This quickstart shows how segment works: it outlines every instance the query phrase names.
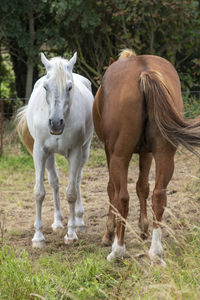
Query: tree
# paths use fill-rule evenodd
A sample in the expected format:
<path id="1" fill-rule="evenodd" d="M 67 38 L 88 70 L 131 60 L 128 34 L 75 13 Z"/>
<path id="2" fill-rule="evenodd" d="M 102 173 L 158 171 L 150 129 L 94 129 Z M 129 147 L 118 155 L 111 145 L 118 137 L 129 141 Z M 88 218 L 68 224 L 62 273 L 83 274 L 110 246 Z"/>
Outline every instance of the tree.
<path id="1" fill-rule="evenodd" d="M 120 50 L 127 47 L 134 48 L 137 54 L 153 54 L 163 56 L 172 62 L 178 71 L 182 81 L 183 88 L 191 88 L 200 81 L 199 61 L 200 45 L 200 16 L 199 1 L 193 0 L 164 0 L 160 1 L 154 0 L 67 0 L 10 0 L 1 0 L 0 15 L 0 44 L 9 51 L 15 72 L 17 96 L 22 98 L 30 92 L 33 83 L 38 78 L 39 70 L 39 54 L 42 50 L 51 55 L 70 56 L 73 52 L 78 51 L 78 60 L 75 69 L 90 79 L 93 84 L 95 92 L 100 82 L 103 73 L 108 63 L 110 56 L 117 57 Z"/>
<path id="2" fill-rule="evenodd" d="M 188 75 L 190 71 L 189 67 L 187 76 L 184 76 L 185 71 L 182 71 L 186 63 L 193 65 L 193 70 L 197 76 L 199 67 L 198 53 L 194 53 L 194 47 L 199 50 L 200 46 L 199 32 L 200 34 L 200 17 L 199 2 L 192 0 L 164 0 L 160 1 L 154 0 L 106 0 L 102 1 L 86 0 L 60 0 L 51 2 L 51 10 L 55 16 L 55 20 L 60 27 L 59 34 L 63 38 L 73 51 L 77 50 L 79 58 L 78 65 L 78 69 L 84 74 L 92 80 L 93 84 L 97 87 L 105 66 L 108 64 L 109 58 L 111 56 L 117 57 L 119 50 L 129 47 L 134 48 L 137 54 L 153 54 L 162 56 L 171 61 L 175 66 L 180 74 L 184 88 L 188 87 Z M 198 80 L 194 78 L 193 81 Z"/>
<path id="3" fill-rule="evenodd" d="M 57 33 L 54 24 L 54 20 L 49 11 L 49 4 L 44 0 L 23 0 L 19 1 L 15 0 L 10 1 L 2 0 L 1 2 L 0 17 L 1 21 L 0 32 L 0 41 L 4 48 L 8 49 L 13 64 L 13 68 L 15 73 L 17 96 L 21 98 L 28 97 L 32 89 L 33 84 L 38 78 L 39 69 L 38 69 L 39 55 L 42 47 L 45 47 L 46 41 L 51 40 L 53 36 Z"/>

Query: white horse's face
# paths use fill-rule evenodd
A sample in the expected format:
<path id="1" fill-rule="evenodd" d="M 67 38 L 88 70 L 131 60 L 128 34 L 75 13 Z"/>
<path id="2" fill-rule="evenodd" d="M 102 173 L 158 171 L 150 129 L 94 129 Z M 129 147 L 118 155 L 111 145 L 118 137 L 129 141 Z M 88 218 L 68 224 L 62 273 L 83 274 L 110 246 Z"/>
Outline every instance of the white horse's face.
<path id="1" fill-rule="evenodd" d="M 46 58 L 42 53 L 41 59 L 47 71 L 47 75 L 45 80 L 43 86 L 46 92 L 46 100 L 48 105 L 49 111 L 49 124 L 48 124 L 51 134 L 58 135 L 62 134 L 65 126 L 65 121 L 71 105 L 73 96 L 73 80 L 72 73 L 73 67 L 76 61 L 76 52 L 73 57 L 69 61 L 59 58 L 55 58 L 49 61 Z"/>

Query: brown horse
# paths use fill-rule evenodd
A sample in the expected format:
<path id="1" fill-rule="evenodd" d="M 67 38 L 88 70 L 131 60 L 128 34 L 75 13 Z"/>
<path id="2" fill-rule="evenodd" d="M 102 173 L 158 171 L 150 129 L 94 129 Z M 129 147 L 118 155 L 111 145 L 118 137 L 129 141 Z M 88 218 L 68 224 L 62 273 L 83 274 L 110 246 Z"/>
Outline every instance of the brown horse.
<path id="1" fill-rule="evenodd" d="M 198 155 L 193 148 L 200 145 L 200 122 L 184 120 L 184 111 L 179 78 L 175 69 L 168 61 L 160 57 L 149 55 L 136 56 L 133 52 L 125 50 L 117 61 L 111 64 L 106 71 L 101 84 L 96 94 L 93 109 L 93 119 L 97 135 L 105 145 L 105 149 L 109 172 L 109 180 L 107 189 L 110 201 L 109 213 L 107 223 L 107 229 L 102 240 L 104 244 L 108 245 L 112 243 L 112 251 L 106 259 L 110 260 L 116 257 L 123 257 L 125 250 L 124 240 L 125 220 L 128 214 L 129 204 L 129 196 L 127 188 L 127 178 L 129 163 L 133 153 L 139 153 L 139 177 L 136 185 L 136 189 L 140 204 L 139 226 L 141 230 L 141 235 L 144 239 L 148 234 L 148 223 L 146 203 L 149 193 L 148 177 L 153 157 L 155 161 L 156 171 L 155 186 L 152 199 L 153 219 L 153 230 L 151 246 L 149 252 L 151 260 L 166 264 L 162 258 L 161 230 L 160 225 L 167 199 L 166 188 L 173 174 L 174 166 L 174 155 L 179 143 Z M 118 211 L 118 217 L 114 211 Z"/>

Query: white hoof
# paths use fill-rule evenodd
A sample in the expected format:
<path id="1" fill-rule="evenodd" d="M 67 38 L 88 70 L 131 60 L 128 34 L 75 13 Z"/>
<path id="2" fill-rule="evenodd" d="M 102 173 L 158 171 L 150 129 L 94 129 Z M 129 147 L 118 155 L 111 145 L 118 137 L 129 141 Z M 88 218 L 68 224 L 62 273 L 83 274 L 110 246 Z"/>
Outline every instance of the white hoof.
<path id="1" fill-rule="evenodd" d="M 110 261 L 114 259 L 115 257 L 115 256 L 112 251 L 107 257 L 107 260 Z"/>
<path id="2" fill-rule="evenodd" d="M 112 252 L 107 256 L 107 260 L 110 261 L 113 259 L 118 258 L 119 258 L 123 259 L 126 251 L 125 245 L 118 245 L 117 238 L 116 236 L 112 246 Z"/>
<path id="3" fill-rule="evenodd" d="M 162 254 L 163 250 L 161 242 L 161 229 L 159 228 L 153 230 L 152 241 L 151 246 L 149 251 L 149 255 L 151 262 L 151 266 L 155 265 L 153 264 L 155 263 L 165 267 L 166 265 L 165 261 L 162 258 Z"/>
<path id="4" fill-rule="evenodd" d="M 32 247 L 35 248 L 43 248 L 45 245 L 45 240 L 41 240 L 43 241 L 32 241 Z"/>
<path id="5" fill-rule="evenodd" d="M 65 245 L 66 244 L 71 244 L 78 240 L 78 238 L 75 232 L 71 234 L 69 234 L 67 233 L 64 238 Z"/>
<path id="6" fill-rule="evenodd" d="M 36 230 L 36 231 L 32 240 L 32 247 L 37 248 L 41 248 L 45 246 L 45 239 L 43 234 L 40 230 Z"/>

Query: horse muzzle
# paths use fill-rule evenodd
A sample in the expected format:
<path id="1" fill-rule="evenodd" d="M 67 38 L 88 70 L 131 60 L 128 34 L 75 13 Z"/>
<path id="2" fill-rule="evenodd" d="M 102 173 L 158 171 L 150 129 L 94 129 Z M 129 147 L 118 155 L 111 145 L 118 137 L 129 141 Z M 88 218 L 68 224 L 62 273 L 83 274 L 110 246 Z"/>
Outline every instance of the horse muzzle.
<path id="1" fill-rule="evenodd" d="M 64 120 L 62 119 L 57 120 L 49 119 L 49 125 L 50 133 L 53 135 L 61 135 L 63 132 L 65 125 Z"/>

